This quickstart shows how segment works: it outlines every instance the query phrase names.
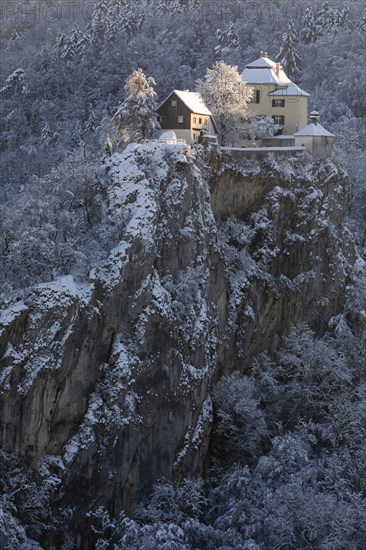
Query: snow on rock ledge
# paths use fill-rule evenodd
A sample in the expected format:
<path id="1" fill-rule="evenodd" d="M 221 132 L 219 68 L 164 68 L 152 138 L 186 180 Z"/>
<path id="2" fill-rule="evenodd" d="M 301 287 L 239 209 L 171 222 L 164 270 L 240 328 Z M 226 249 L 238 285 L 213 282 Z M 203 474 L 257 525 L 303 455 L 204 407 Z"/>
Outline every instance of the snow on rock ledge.
<path id="1" fill-rule="evenodd" d="M 105 263 L 94 268 L 86 285 L 79 285 L 70 277 L 31 289 L 24 303 L 10 304 L 0 318 L 1 384 L 0 395 L 1 447 L 17 453 L 23 463 L 42 467 L 52 455 L 61 463 L 59 506 L 74 507 L 73 532 L 88 533 L 86 514 L 94 501 L 114 511 L 131 510 L 159 478 L 199 473 L 207 450 L 212 418 L 210 390 L 222 373 L 247 368 L 256 352 L 275 348 L 292 323 L 300 321 L 316 324 L 319 331 L 341 310 L 348 265 L 353 262 L 352 247 L 343 226 L 345 182 L 343 176 L 332 163 L 324 165 L 296 159 L 277 161 L 247 161 L 211 156 L 208 161 L 198 150 L 196 161 L 181 145 L 130 145 L 124 152 L 113 155 L 105 165 L 110 176 L 108 220 L 120 237 Z"/>

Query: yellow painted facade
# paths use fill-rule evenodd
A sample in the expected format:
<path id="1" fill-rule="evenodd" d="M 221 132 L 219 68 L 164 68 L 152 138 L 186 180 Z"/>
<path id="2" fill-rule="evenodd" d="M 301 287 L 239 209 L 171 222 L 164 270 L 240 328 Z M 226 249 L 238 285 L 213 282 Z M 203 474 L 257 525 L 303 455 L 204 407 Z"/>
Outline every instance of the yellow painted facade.
<path id="1" fill-rule="evenodd" d="M 306 127 L 307 125 L 308 102 L 309 94 L 301 89 L 287 77 L 281 65 L 269 59 L 265 52 L 260 58 L 246 66 L 241 76 L 244 82 L 251 86 L 253 90 L 252 102 L 248 106 L 248 110 L 246 114 L 251 114 L 264 115 L 273 118 L 274 122 L 281 126 L 280 134 L 285 135 L 292 135 Z M 239 139 L 236 145 L 242 145 L 246 142 Z"/>

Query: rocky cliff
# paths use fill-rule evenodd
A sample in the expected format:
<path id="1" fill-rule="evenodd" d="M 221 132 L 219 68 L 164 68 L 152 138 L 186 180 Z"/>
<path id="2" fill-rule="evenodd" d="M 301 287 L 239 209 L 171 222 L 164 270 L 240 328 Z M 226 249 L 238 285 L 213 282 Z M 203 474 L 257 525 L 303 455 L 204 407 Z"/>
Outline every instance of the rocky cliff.
<path id="1" fill-rule="evenodd" d="M 224 372 L 247 369 L 256 353 L 275 350 L 294 322 L 304 321 L 321 334 L 331 317 L 341 311 L 348 269 L 355 256 L 344 222 L 346 183 L 344 175 L 331 160 L 313 162 L 309 157 L 256 160 L 234 159 L 227 154 L 197 149 L 193 156 L 180 145 L 158 146 L 150 145 L 130 146 L 122 153 L 112 156 L 106 167 L 110 179 L 107 223 L 113 225 L 120 239 L 104 263 L 95 267 L 86 283 L 69 276 L 28 290 L 19 301 L 7 300 L 0 317 L 0 412 L 2 449 L 16 458 L 16 463 L 28 467 L 28 479 L 46 493 L 52 517 L 58 517 L 51 530 L 44 517 L 36 529 L 33 522 L 22 517 L 28 535 L 45 547 L 61 547 L 64 532 L 70 531 L 80 549 L 94 547 L 87 514 L 102 505 L 112 513 L 131 510 L 150 490 L 154 482 L 164 477 L 176 479 L 202 471 L 208 445 L 212 420 L 211 388 Z M 16 521 L 9 508 L 7 521 Z M 26 535 L 19 526 L 19 540 Z M 10 539 L 2 535 L 5 548 Z"/>

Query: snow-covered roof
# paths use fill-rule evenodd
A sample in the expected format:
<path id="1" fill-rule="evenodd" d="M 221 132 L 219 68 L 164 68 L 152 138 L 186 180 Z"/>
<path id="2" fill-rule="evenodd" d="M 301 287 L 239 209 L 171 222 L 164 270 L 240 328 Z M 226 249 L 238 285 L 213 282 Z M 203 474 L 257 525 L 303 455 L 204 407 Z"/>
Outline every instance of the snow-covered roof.
<path id="1" fill-rule="evenodd" d="M 267 57 L 261 57 L 247 65 L 241 75 L 241 77 L 247 84 L 263 84 L 286 85 L 284 84 L 292 83 L 285 73 L 281 65 L 277 64 Z"/>
<path id="2" fill-rule="evenodd" d="M 272 60 L 267 57 L 265 57 L 263 56 L 254 61 L 247 65 L 246 66 L 246 67 L 251 68 L 263 68 L 268 67 L 270 68 L 274 66 L 275 64 Z"/>
<path id="3" fill-rule="evenodd" d="M 270 70 L 262 69 L 249 69 L 245 68 L 241 75 L 242 80 L 246 83 L 251 84 L 271 84 L 275 85 L 279 84 L 279 80 L 274 71 Z"/>
<path id="4" fill-rule="evenodd" d="M 201 96 L 198 92 L 185 91 L 177 90 L 173 90 L 165 100 L 159 105 L 158 110 L 166 102 L 173 93 L 183 102 L 190 111 L 197 114 L 206 115 L 212 116 L 212 114 L 205 104 Z"/>
<path id="5" fill-rule="evenodd" d="M 198 92 L 174 90 L 174 92 L 185 105 L 189 109 L 194 113 L 213 116 L 212 115 L 211 111 L 207 108 L 201 96 Z"/>
<path id="6" fill-rule="evenodd" d="M 274 96 L 304 96 L 309 97 L 310 95 L 306 92 L 298 87 L 295 83 L 290 82 L 289 84 L 282 88 L 269 92 L 269 95 Z"/>
<path id="7" fill-rule="evenodd" d="M 319 123 L 315 124 L 311 122 L 308 126 L 301 130 L 295 133 L 294 136 L 316 136 L 335 137 L 334 134 L 333 134 L 328 131 L 321 125 Z"/>

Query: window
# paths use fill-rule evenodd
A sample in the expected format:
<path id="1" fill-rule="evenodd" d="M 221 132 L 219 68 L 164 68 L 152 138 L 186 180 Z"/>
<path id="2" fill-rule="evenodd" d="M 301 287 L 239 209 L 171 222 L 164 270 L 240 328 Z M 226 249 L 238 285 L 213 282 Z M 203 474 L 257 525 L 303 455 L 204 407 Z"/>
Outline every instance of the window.
<path id="1" fill-rule="evenodd" d="M 260 90 L 254 90 L 254 92 L 250 100 L 250 103 L 254 103 L 259 104 L 260 102 Z"/>
<path id="2" fill-rule="evenodd" d="M 196 135 L 197 134 L 193 133 L 193 139 L 196 139 Z"/>
<path id="3" fill-rule="evenodd" d="M 166 124 L 166 116 L 164 115 L 160 115 L 159 120 L 161 124 Z"/>
<path id="4" fill-rule="evenodd" d="M 196 124 L 197 122 L 197 117 L 193 117 L 193 123 Z"/>
<path id="5" fill-rule="evenodd" d="M 203 118 L 199 117 L 199 124 L 202 124 L 202 119 Z"/>
<path id="6" fill-rule="evenodd" d="M 285 107 L 285 100 L 283 99 L 273 99 L 272 102 L 272 107 Z"/>
<path id="7" fill-rule="evenodd" d="M 178 116 L 177 119 L 178 124 L 183 124 L 184 122 L 184 116 Z"/>
<path id="8" fill-rule="evenodd" d="M 204 123 L 205 126 L 208 126 L 209 121 L 208 118 L 205 118 Z"/>
<path id="9" fill-rule="evenodd" d="M 282 125 L 284 125 L 285 121 L 285 117 L 282 115 L 272 115 L 273 120 L 275 124 Z"/>
<path id="10" fill-rule="evenodd" d="M 173 107 L 177 107 L 177 100 L 171 100 L 171 106 Z"/>

